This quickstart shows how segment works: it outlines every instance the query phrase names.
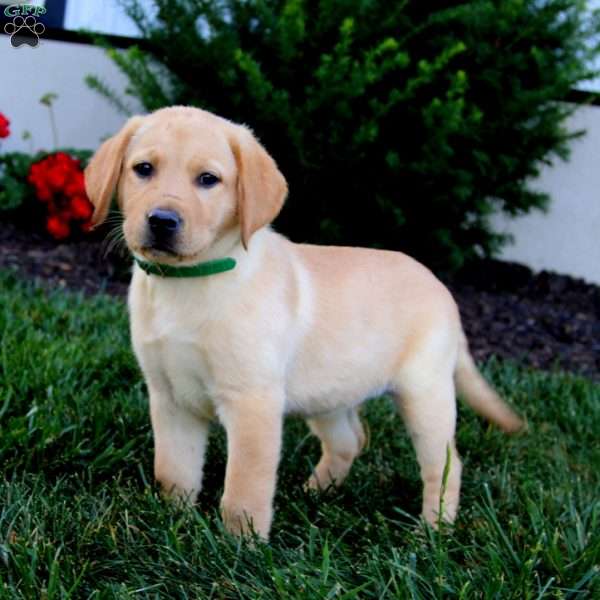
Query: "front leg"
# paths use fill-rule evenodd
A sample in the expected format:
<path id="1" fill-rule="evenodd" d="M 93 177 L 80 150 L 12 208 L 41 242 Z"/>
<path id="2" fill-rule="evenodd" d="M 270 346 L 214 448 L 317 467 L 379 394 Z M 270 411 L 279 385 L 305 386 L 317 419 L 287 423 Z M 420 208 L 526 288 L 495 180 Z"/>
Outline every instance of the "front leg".
<path id="1" fill-rule="evenodd" d="M 218 410 L 219 416 L 226 430 L 228 451 L 224 492 L 221 504 L 222 517 L 226 528 L 236 535 L 245 534 L 252 530 L 264 539 L 268 539 L 273 513 L 273 499 L 275 491 L 277 469 L 280 456 L 283 416 L 282 403 L 277 394 L 250 394 L 240 398 L 229 398 L 221 404 Z"/>
<path id="2" fill-rule="evenodd" d="M 155 452 L 154 468 L 156 479 L 160 484 L 165 495 L 193 503 L 201 488 L 205 453 L 208 435 L 209 422 L 198 417 L 175 403 L 167 388 L 162 389 L 158 386 L 149 386 L 151 415 L 154 438 Z"/>

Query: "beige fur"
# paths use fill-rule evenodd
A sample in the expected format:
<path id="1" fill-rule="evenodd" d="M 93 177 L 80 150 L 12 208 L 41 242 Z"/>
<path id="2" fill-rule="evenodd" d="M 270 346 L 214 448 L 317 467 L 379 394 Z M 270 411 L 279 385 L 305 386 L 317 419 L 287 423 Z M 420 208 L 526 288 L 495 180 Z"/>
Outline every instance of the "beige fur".
<path id="1" fill-rule="evenodd" d="M 440 516 L 452 522 L 458 509 L 461 465 L 454 443 L 456 414 L 455 385 L 470 405 L 507 431 L 520 429 L 522 422 L 483 381 L 470 357 L 456 306 L 448 290 L 423 266 L 402 253 L 355 248 L 297 245 L 268 228 L 283 204 L 288 188 L 275 163 L 246 128 L 195 108 L 174 107 L 134 119 L 98 150 L 86 171 L 87 191 L 96 208 L 96 223 L 105 219 L 115 187 L 124 216 L 124 234 L 129 247 L 136 257 L 165 264 L 186 265 L 229 255 L 237 260 L 236 269 L 207 277 L 187 279 L 163 278 L 134 269 L 129 298 L 133 346 L 148 386 L 155 443 L 155 475 L 167 493 L 193 500 L 200 489 L 209 420 L 216 416 L 227 430 L 228 454 L 222 512 L 227 529 L 237 533 L 247 531 L 248 523 L 265 539 L 269 534 L 284 415 L 290 411 L 305 415 L 312 432 L 322 440 L 322 457 L 306 486 L 315 489 L 341 484 L 366 441 L 357 408 L 367 398 L 385 392 L 393 394 L 413 440 L 423 479 L 423 517 L 434 526 Z M 178 211 L 184 222 L 174 255 L 144 247 L 148 212 L 156 207 Z M 205 170 L 219 176 L 221 182 L 209 189 L 200 188 L 194 181 Z M 438 515 L 443 472 L 449 447 L 451 459 L 442 515 Z M 142 160 L 153 164 L 155 173 L 143 180 L 131 169 Z"/>

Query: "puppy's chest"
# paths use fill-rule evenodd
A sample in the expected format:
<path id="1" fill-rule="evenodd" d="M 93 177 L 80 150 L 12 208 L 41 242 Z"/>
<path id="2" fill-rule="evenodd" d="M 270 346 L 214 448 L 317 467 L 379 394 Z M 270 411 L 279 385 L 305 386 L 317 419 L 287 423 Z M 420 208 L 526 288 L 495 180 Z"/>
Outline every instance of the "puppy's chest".
<path id="1" fill-rule="evenodd" d="M 205 418 L 212 418 L 214 414 L 213 399 L 216 393 L 213 364 L 216 350 L 211 348 L 211 339 L 214 335 L 210 325 L 194 319 L 184 319 L 182 313 L 168 315 L 161 311 L 157 311 L 148 316 L 140 335 L 135 335 L 137 350 L 143 369 L 147 377 L 161 377 L 168 386 L 176 403 Z M 137 323 L 132 323 L 135 330 Z"/>

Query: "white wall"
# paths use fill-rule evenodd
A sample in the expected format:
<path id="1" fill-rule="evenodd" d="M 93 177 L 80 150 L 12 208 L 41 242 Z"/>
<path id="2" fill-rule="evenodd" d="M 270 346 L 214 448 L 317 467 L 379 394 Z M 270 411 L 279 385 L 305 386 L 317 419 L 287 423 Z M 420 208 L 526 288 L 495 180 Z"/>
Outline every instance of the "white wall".
<path id="1" fill-rule="evenodd" d="M 579 108 L 568 122 L 569 130 L 588 130 L 585 136 L 572 142 L 569 162 L 558 162 L 552 167 L 545 167 L 535 187 L 550 194 L 552 198 L 548 213 L 534 212 L 515 220 L 500 216 L 493 221 L 498 231 L 511 233 L 515 239 L 514 245 L 507 246 L 500 257 L 526 264 L 537 270 L 546 269 L 583 278 L 591 282 L 600 283 L 600 107 L 588 106 Z"/>
<path id="2" fill-rule="evenodd" d="M 138 37 L 140 33 L 135 23 L 129 18 L 118 0 L 67 0 L 66 5 L 64 24 L 65 29 L 75 30 L 80 29 L 86 29 L 109 34 L 133 37 Z M 152 0 L 143 0 L 139 3 L 144 7 L 147 15 L 152 15 L 156 10 Z"/>
<path id="3" fill-rule="evenodd" d="M 35 48 L 25 45 L 15 48 L 11 47 L 8 35 L 0 35 L 0 112 L 4 113 L 11 122 L 11 136 L 2 141 L 2 151 L 31 150 L 31 143 L 22 139 L 23 131 L 32 132 L 34 149 L 53 149 L 52 133 L 47 107 L 40 104 L 39 99 L 48 92 L 55 92 L 59 96 L 54 104 L 59 146 L 95 149 L 103 138 L 119 129 L 126 117 L 118 112 L 101 96 L 87 87 L 84 81 L 85 74 L 94 74 L 107 82 L 112 89 L 122 92 L 126 85 L 126 79 L 100 49 L 89 45 L 73 44 L 49 40 L 41 37 L 39 45 Z M 138 109 L 137 103 L 130 101 L 134 109 Z"/>

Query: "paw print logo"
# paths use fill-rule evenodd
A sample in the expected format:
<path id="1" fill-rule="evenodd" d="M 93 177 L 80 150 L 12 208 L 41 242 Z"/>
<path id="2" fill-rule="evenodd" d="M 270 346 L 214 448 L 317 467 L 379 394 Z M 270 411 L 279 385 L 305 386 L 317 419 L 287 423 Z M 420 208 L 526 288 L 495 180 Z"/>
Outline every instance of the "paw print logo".
<path id="1" fill-rule="evenodd" d="M 11 36 L 11 45 L 16 48 L 26 44 L 34 48 L 39 44 L 39 36 L 43 34 L 45 30 L 45 26 L 36 20 L 34 16 L 30 15 L 26 17 L 20 16 L 15 16 L 12 21 L 5 24 L 4 31 L 6 34 Z"/>

